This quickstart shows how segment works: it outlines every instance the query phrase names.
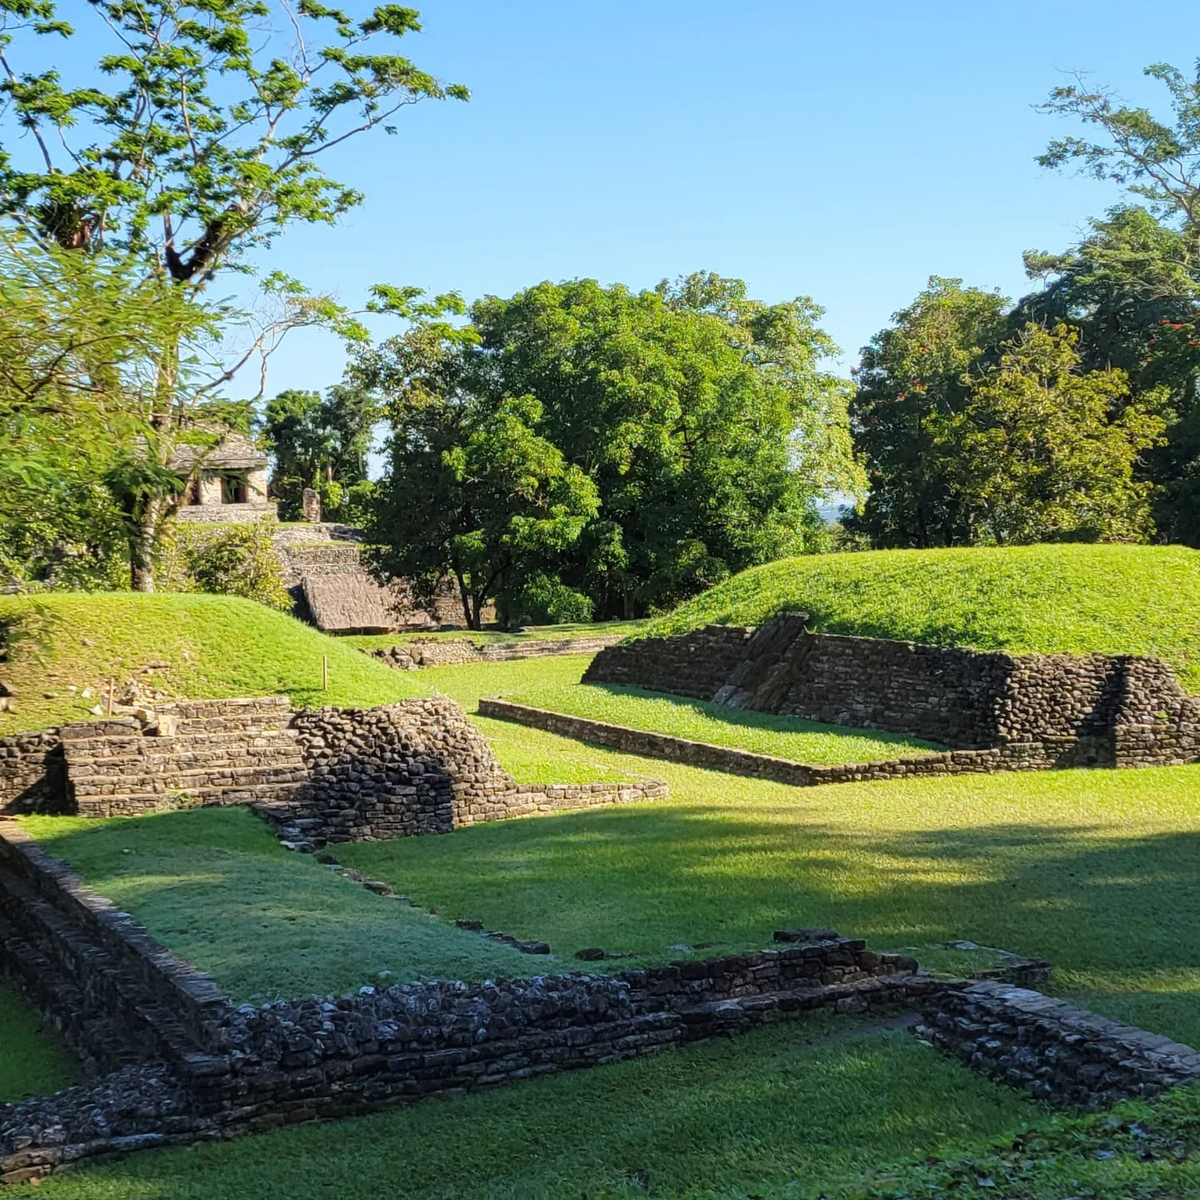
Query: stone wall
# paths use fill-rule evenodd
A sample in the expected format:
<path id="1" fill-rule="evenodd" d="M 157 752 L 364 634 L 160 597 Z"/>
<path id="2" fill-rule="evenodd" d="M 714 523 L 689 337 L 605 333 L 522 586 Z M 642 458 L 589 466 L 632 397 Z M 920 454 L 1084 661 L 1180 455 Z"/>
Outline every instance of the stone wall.
<path id="1" fill-rule="evenodd" d="M 87 1086 L 0 1108 L 0 1182 L 17 1182 L 118 1153 L 365 1111 L 385 1105 L 513 1082 L 543 1074 L 633 1058 L 713 1035 L 723 1035 L 823 1008 L 854 1013 L 905 1001 L 928 986 L 911 958 L 868 952 L 863 942 L 823 933 L 785 948 L 629 971 L 613 976 L 561 975 L 470 984 L 435 982 L 362 989 L 356 994 L 234 1009 L 226 1004 L 213 1014 L 210 1053 L 182 1053 L 151 1068 L 126 1066 Z"/>
<path id="2" fill-rule="evenodd" d="M 1060 765 L 1153 765 L 1200 760 L 1200 699 L 1184 693 L 1170 668 L 1156 660 L 1129 656 L 1017 655 L 805 632 L 803 615 L 786 614 L 753 631 L 710 626 L 675 639 L 643 639 L 621 644 L 596 655 L 583 680 L 659 690 L 832 724 L 872 728 L 931 739 L 963 750 L 1044 743 Z"/>
<path id="3" fill-rule="evenodd" d="M 587 638 L 538 639 L 523 641 L 476 643 L 467 638 L 416 639 L 385 648 L 374 649 L 368 652 L 398 670 L 414 670 L 426 667 L 472 663 L 503 662 L 562 655 L 593 655 L 620 642 L 620 634 Z"/>
<path id="4" fill-rule="evenodd" d="M 758 753 L 633 729 L 496 699 L 482 698 L 479 705 L 480 715 L 509 721 L 638 755 L 798 786 L 945 775 L 979 774 L 1010 770 L 1040 770 L 1079 765 L 1079 743 L 1071 739 L 1025 743 L 1009 743 L 985 749 L 931 752 L 866 763 L 835 765 L 812 765 Z"/>
<path id="5" fill-rule="evenodd" d="M 372 840 L 446 832 L 462 826 L 541 813 L 658 798 L 667 794 L 666 784 L 656 780 L 622 783 L 519 785 L 503 770 L 486 740 L 457 704 L 445 698 L 407 700 L 388 707 L 360 710 L 328 708 L 296 715 L 293 725 L 308 772 L 307 782 L 294 796 L 260 807 L 260 812 L 278 826 L 285 840 L 307 842 L 306 848 L 347 841 Z"/>
<path id="6" fill-rule="evenodd" d="M 94 1069 L 110 1069 L 133 1060 L 186 1056 L 200 1051 L 211 1041 L 213 1024 L 227 1005 L 213 981 L 154 940 L 140 923 L 91 889 L 12 821 L 0 820 L 0 965 L 63 1034 L 82 1063 Z"/>
<path id="7" fill-rule="evenodd" d="M 1008 984 L 987 981 L 933 995 L 924 1007 L 924 1026 L 918 1031 L 926 1040 L 980 1072 L 1053 1103 L 1088 1109 L 1106 1107 L 1126 1097 L 1150 1096 L 1174 1086 L 1200 1081 L 1200 1054 L 1188 1046 L 1074 1007 L 1066 1002 Z"/>
<path id="8" fill-rule="evenodd" d="M 0 813 L 63 812 L 67 807 L 64 764 L 59 729 L 50 729 L 37 732 L 17 734 L 0 739 Z"/>
<path id="9" fill-rule="evenodd" d="M 583 677 L 584 683 L 603 683 L 664 691 L 709 701 L 729 676 L 745 659 L 746 646 L 754 630 L 737 627 L 711 625 L 679 637 L 638 639 L 619 643 L 601 652 L 589 666 Z"/>

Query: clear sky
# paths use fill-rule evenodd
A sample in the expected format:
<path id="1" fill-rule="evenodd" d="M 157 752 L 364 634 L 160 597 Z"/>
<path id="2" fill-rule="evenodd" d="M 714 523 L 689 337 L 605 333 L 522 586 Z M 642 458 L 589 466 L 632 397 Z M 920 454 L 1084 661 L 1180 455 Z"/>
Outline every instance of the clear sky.
<path id="1" fill-rule="evenodd" d="M 1032 108 L 1070 69 L 1084 69 L 1133 101 L 1159 103 L 1158 88 L 1140 75 L 1143 66 L 1165 58 L 1187 69 L 1200 50 L 1200 8 L 1107 0 L 1009 0 L 1005 5 L 968 0 L 741 0 L 740 4 L 707 0 L 409 0 L 421 9 L 425 31 L 406 39 L 406 53 L 425 70 L 473 89 L 472 102 L 423 103 L 398 115 L 399 135 L 357 138 L 325 160 L 330 173 L 367 193 L 367 203 L 332 228 L 291 229 L 277 244 L 271 263 L 357 306 L 375 281 L 481 294 L 509 294 L 536 281 L 584 276 L 641 287 L 700 268 L 745 278 L 754 296 L 773 301 L 807 293 L 827 309 L 824 325 L 854 362 L 859 347 L 936 272 L 1015 294 L 1028 288 L 1020 263 L 1023 248 L 1062 249 L 1116 197 L 1095 183 L 1045 172 L 1032 160 L 1064 125 Z M 270 366 L 269 387 L 324 387 L 341 377 L 343 351 L 333 338 L 303 333 L 288 341 Z M 367 10 L 366 0 L 342 0 L 351 12 Z"/>

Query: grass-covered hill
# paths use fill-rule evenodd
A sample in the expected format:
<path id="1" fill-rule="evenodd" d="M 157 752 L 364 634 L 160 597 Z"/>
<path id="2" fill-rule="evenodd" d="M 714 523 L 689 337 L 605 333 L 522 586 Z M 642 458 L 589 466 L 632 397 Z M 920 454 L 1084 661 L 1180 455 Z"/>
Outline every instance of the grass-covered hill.
<path id="1" fill-rule="evenodd" d="M 287 693 L 297 705 L 379 705 L 425 691 L 416 682 L 346 643 L 254 602 L 230 597 L 192 594 L 48 593 L 33 598 L 0 596 L 0 633 L 11 628 L 0 680 L 14 692 L 14 711 L 0 715 L 0 734 L 88 718 L 88 708 L 102 702 L 109 678 L 120 684 L 135 676 L 170 694 L 193 699 Z M 322 691 L 322 655 L 328 657 L 329 689 Z"/>
<path id="2" fill-rule="evenodd" d="M 1088 545 L 1037 545 L 1028 547 L 877 551 L 786 559 L 742 572 L 644 628 L 645 635 L 679 634 L 708 623 L 756 625 L 781 611 L 808 611 L 811 627 L 818 631 L 1028 653 L 1095 652 L 1156 655 L 1174 666 L 1188 690 L 1200 692 L 1200 551 L 1179 547 Z"/>

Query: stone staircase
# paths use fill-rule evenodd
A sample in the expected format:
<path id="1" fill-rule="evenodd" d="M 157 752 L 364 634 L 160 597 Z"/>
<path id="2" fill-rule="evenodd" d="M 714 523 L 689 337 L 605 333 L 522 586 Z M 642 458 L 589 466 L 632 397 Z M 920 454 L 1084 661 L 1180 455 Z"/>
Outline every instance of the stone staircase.
<path id="1" fill-rule="evenodd" d="M 792 680 L 795 668 L 792 652 L 796 642 L 804 637 L 808 613 L 782 613 L 761 625 L 751 636 L 746 645 L 744 661 L 730 674 L 725 683 L 713 696 L 714 701 L 736 708 L 771 712 L 777 710 Z"/>
<path id="2" fill-rule="evenodd" d="M 106 817 L 177 808 L 182 804 L 221 805 L 286 800 L 307 777 L 298 741 L 290 726 L 290 703 L 286 697 L 184 702 L 157 707 L 140 721 L 133 717 L 67 726 L 61 730 L 69 805 L 82 816 Z"/>

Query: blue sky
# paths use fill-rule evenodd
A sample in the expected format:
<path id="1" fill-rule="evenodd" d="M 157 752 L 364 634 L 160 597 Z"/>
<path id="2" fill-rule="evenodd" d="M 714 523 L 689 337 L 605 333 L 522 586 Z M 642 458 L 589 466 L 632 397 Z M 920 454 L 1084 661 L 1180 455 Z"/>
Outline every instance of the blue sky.
<path id="1" fill-rule="evenodd" d="M 1159 104 L 1158 89 L 1140 75 L 1145 64 L 1166 58 L 1186 68 L 1200 49 L 1200 9 L 1094 0 L 1083 2 L 813 2 L 809 0 L 614 0 L 601 4 L 562 0 L 417 0 L 426 31 L 406 40 L 406 51 L 421 67 L 474 90 L 471 103 L 423 104 L 400 113 L 398 136 L 356 139 L 328 156 L 326 169 L 368 196 L 337 228 L 292 228 L 266 261 L 357 306 L 375 281 L 481 294 L 507 294 L 539 280 L 589 276 L 639 287 L 700 268 L 745 278 L 753 295 L 772 301 L 806 293 L 826 308 L 825 326 L 854 362 L 859 347 L 936 272 L 1014 294 L 1027 289 L 1019 258 L 1024 248 L 1060 249 L 1117 197 L 1093 182 L 1044 172 L 1033 158 L 1064 126 L 1032 108 L 1070 69 L 1085 69 L 1133 101 Z M 271 362 L 268 389 L 336 383 L 345 357 L 331 336 L 293 336 Z M 370 7 L 359 0 L 342 0 L 352 12 Z"/>
<path id="2" fill-rule="evenodd" d="M 1140 74 L 1146 64 L 1166 58 L 1187 69 L 1200 48 L 1200 10 L 1094 0 L 1089 3 L 867 2 L 620 0 L 599 4 L 544 0 L 432 0 L 420 6 L 425 29 L 407 48 L 420 66 L 473 88 L 471 103 L 424 104 L 400 114 L 398 137 L 358 141 L 329 166 L 368 193 L 367 203 L 335 229 L 294 230 L 278 243 L 277 262 L 312 285 L 356 304 L 374 280 L 479 294 L 508 294 L 535 281 L 585 276 L 643 286 L 702 267 L 746 279 L 753 294 L 770 301 L 808 293 L 827 309 L 825 326 L 853 360 L 859 347 L 936 272 L 1014 293 L 1027 289 L 1019 257 L 1024 248 L 1061 249 L 1116 196 L 1093 182 L 1044 172 L 1032 159 L 1064 125 L 1032 109 L 1068 70 L 1085 69 L 1133 101 L 1158 103 L 1158 89 Z M 271 366 L 270 388 L 335 383 L 344 358 L 333 340 L 307 334 L 288 345 Z"/>

